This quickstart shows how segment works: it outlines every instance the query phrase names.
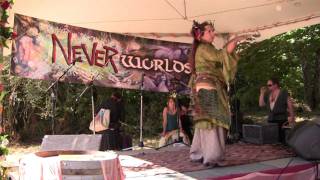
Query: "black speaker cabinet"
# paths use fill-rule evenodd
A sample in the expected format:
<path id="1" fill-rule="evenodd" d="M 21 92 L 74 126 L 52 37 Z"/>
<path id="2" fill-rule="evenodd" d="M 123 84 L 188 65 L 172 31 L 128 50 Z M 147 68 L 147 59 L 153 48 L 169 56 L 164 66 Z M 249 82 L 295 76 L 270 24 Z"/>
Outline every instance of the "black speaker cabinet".
<path id="1" fill-rule="evenodd" d="M 288 135 L 287 140 L 288 143 L 294 150 L 299 156 L 307 160 L 310 160 L 315 161 L 319 163 L 320 161 L 320 118 L 313 121 L 306 120 L 301 122 L 298 122 L 292 130 Z"/>
<path id="2" fill-rule="evenodd" d="M 278 125 L 274 123 L 266 123 L 264 124 L 244 124 L 243 127 L 243 140 L 250 143 L 259 144 L 268 144 L 277 143 L 278 141 L 279 132 L 278 131 Z"/>

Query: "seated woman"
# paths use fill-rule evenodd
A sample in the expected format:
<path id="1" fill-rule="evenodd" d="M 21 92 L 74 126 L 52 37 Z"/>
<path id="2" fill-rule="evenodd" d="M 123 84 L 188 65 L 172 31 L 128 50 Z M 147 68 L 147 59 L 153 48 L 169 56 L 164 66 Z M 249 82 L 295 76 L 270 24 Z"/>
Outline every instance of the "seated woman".
<path id="1" fill-rule="evenodd" d="M 184 143 L 189 144 L 189 142 L 182 130 L 182 128 L 180 128 L 180 122 L 178 112 L 174 98 L 170 97 L 168 100 L 167 105 L 163 110 L 163 131 L 161 135 L 162 136 L 159 143 L 159 147 L 165 146 L 167 144 L 171 142 L 175 142 L 179 140 L 179 137 L 182 137 Z"/>

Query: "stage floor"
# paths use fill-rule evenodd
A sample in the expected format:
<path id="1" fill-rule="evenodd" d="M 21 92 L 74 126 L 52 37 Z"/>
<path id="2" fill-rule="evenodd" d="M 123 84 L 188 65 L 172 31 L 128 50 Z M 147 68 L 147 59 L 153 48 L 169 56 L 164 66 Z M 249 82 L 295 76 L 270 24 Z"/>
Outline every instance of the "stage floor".
<path id="1" fill-rule="evenodd" d="M 255 145 L 240 142 L 236 144 L 227 145 L 226 162 L 224 167 L 215 167 L 210 169 L 199 163 L 192 163 L 189 159 L 189 148 L 175 143 L 175 147 L 169 146 L 158 150 L 143 148 L 145 149 L 138 148 L 137 150 L 116 152 L 119 156 L 120 161 L 127 179 L 206 179 L 211 179 L 232 174 L 239 174 L 255 172 L 279 168 L 283 168 L 290 162 L 290 167 L 296 165 L 310 163 L 296 156 L 288 147 L 280 145 Z M 11 160 L 18 166 L 19 158 L 24 155 L 19 156 L 16 154 Z M 10 161 L 10 156 L 6 159 Z"/>
<path id="2" fill-rule="evenodd" d="M 202 179 L 218 177 L 233 174 L 246 173 L 266 170 L 285 167 L 290 160 L 292 160 L 289 166 L 306 163 L 309 163 L 295 156 L 295 154 L 287 147 L 280 145 L 256 145 L 244 143 L 239 143 L 235 144 L 227 145 L 227 153 L 224 167 L 215 167 L 210 169 L 199 163 L 192 163 L 189 159 L 189 147 L 167 147 L 157 151 L 153 149 L 146 149 L 124 152 L 119 152 L 120 156 L 120 161 L 124 170 L 127 179 L 146 179 L 150 178 L 163 179 Z"/>

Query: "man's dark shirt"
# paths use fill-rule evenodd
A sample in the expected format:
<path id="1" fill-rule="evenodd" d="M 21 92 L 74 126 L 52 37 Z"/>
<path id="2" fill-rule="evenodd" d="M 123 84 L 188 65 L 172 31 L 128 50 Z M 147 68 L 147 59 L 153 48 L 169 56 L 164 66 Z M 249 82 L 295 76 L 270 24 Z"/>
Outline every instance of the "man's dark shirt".
<path id="1" fill-rule="evenodd" d="M 288 117 L 288 112 L 287 110 L 288 106 L 287 102 L 288 96 L 288 92 L 285 90 L 280 90 L 280 92 L 276 101 L 275 102 L 274 107 L 272 110 L 270 107 L 270 103 L 269 99 L 270 94 L 265 96 L 264 99 L 265 104 L 266 102 L 267 107 L 269 110 L 268 121 L 271 122 L 283 122 L 287 121 Z"/>

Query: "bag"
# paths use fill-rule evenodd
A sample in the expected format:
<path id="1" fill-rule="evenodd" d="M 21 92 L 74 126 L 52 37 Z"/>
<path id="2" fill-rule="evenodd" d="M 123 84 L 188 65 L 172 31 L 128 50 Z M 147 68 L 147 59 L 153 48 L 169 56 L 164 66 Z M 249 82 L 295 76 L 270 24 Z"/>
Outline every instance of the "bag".
<path id="1" fill-rule="evenodd" d="M 97 132 L 105 130 L 109 128 L 110 118 L 110 110 L 108 109 L 103 109 L 103 107 L 95 117 L 94 119 L 95 125 L 94 124 L 92 120 L 89 127 L 89 128 L 92 132 L 93 131 Z"/>

